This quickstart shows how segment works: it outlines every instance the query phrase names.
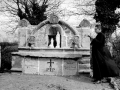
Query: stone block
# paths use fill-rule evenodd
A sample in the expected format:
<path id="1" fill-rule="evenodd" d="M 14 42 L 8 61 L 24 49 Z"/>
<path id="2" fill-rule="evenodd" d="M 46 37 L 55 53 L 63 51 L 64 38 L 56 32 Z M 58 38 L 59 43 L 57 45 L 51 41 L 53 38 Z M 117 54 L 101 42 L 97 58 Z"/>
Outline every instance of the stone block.
<path id="1" fill-rule="evenodd" d="M 78 68 L 79 70 L 84 69 L 90 69 L 90 64 L 78 64 Z"/>
<path id="2" fill-rule="evenodd" d="M 24 57 L 16 56 L 12 56 L 12 69 L 10 70 L 15 70 L 22 71 L 22 58 Z"/>
<path id="3" fill-rule="evenodd" d="M 71 60 L 64 60 L 63 64 L 64 62 L 63 67 L 63 75 L 76 75 L 77 73 L 77 69 L 78 71 L 77 66 L 77 61 Z"/>
<path id="4" fill-rule="evenodd" d="M 62 60 L 55 58 L 39 58 L 39 62 L 40 60 L 39 65 L 39 74 L 42 75 L 62 75 Z"/>
<path id="5" fill-rule="evenodd" d="M 25 57 L 22 63 L 23 67 L 23 73 L 30 74 L 38 74 L 39 72 L 39 63 L 38 58 Z"/>

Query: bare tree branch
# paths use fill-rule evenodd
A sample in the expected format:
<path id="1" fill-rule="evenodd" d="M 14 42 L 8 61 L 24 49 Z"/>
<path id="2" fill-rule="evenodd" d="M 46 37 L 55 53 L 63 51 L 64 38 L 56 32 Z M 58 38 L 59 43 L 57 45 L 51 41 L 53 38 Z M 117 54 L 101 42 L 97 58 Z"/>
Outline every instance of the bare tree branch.
<path id="1" fill-rule="evenodd" d="M 13 15 L 10 17 L 16 17 L 16 15 L 19 19 L 20 20 L 24 18 L 28 20 L 32 25 L 36 25 L 39 24 L 39 23 L 47 18 L 47 15 L 43 13 L 48 12 L 47 14 L 48 14 L 53 11 L 55 11 L 57 13 L 62 14 L 63 10 L 60 10 L 59 7 L 61 4 L 62 3 L 61 0 L 12 0 L 13 1 L 6 0 L 2 1 L 5 3 L 5 12 L 7 12 L 11 15 Z M 9 24 L 13 22 L 12 21 L 15 22 L 13 20 L 10 22 L 8 23 L 8 27 L 11 28 L 11 24 Z M 48 5 L 48 10 L 47 8 Z M 13 31 L 15 30 L 14 28 Z M 56 3 L 54 2 L 56 1 Z"/>
<path id="2" fill-rule="evenodd" d="M 76 8 L 77 12 L 77 14 L 75 11 L 75 13 L 72 11 L 71 13 L 75 14 L 80 15 L 90 15 L 90 16 L 95 14 L 95 1 L 97 0 L 90 0 L 86 1 L 88 0 L 84 1 L 84 3 L 79 1 L 80 0 L 76 0 L 76 2 L 74 2 L 74 8 Z"/>
<path id="3" fill-rule="evenodd" d="M 13 6 L 9 4 L 4 0 L 3 0 L 7 6 L 8 7 L 12 8 L 12 9 L 16 10 L 16 8 L 12 7 Z"/>

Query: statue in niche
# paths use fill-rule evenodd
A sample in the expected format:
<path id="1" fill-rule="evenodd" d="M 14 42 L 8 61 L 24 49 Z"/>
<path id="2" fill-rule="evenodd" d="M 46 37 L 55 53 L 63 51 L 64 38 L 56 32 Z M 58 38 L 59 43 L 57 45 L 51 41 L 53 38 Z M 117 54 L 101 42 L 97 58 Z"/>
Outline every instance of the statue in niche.
<path id="1" fill-rule="evenodd" d="M 56 27 L 50 27 L 49 31 L 48 40 L 48 46 L 52 44 L 51 41 L 51 39 L 53 39 L 53 43 L 54 49 L 56 47 L 57 43 L 56 38 L 57 32 Z"/>
<path id="2" fill-rule="evenodd" d="M 53 39 L 53 44 L 54 48 L 60 48 L 60 34 L 59 29 L 56 25 L 52 25 L 49 30 L 48 41 L 48 46 L 51 45 L 51 39 Z"/>
<path id="3" fill-rule="evenodd" d="M 57 29 L 56 24 L 57 24 L 59 20 L 58 21 L 58 16 L 53 13 L 50 15 L 50 19 L 49 20 L 51 24 L 54 24 L 50 27 L 49 31 L 48 40 L 48 46 L 51 45 L 51 41 L 53 38 L 53 45 L 55 49 L 57 45 L 56 37 L 57 33 Z"/>
<path id="4" fill-rule="evenodd" d="M 60 33 L 58 31 L 56 36 L 57 44 L 56 48 L 60 48 Z"/>
<path id="5" fill-rule="evenodd" d="M 53 38 L 51 38 L 51 44 L 49 46 L 50 48 L 54 48 L 53 42 Z"/>

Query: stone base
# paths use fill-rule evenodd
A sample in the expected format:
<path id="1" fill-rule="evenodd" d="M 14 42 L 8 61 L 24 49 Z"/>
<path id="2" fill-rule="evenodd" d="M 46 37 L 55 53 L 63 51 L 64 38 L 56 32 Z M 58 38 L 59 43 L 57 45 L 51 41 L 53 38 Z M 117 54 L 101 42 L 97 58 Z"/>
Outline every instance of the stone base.
<path id="1" fill-rule="evenodd" d="M 22 72 L 26 74 L 32 74 L 47 75 L 63 75 L 61 76 L 66 75 L 76 75 L 76 74 L 78 71 L 77 65 L 77 61 L 76 61 L 72 59 L 55 58 L 46 58 L 30 57 L 24 57 L 15 55 L 11 57 L 16 58 L 20 57 L 19 58 L 18 60 L 22 61 L 21 62 L 21 68 Z M 17 66 L 17 62 L 16 64 L 16 66 L 14 62 L 13 69 L 15 68 L 19 68 L 20 70 L 20 67 Z"/>
<path id="2" fill-rule="evenodd" d="M 30 50 L 21 50 L 18 52 L 16 52 L 12 53 L 12 59 L 13 57 L 12 63 L 13 61 L 13 65 L 12 69 L 16 69 L 16 67 L 19 71 L 21 69 L 23 73 L 27 74 L 31 74 L 46 75 L 62 75 L 60 76 L 69 75 L 74 75 L 78 74 L 79 71 L 81 67 L 79 64 L 80 60 L 82 60 L 82 52 L 79 51 L 81 50 L 75 51 L 71 50 L 73 49 L 60 50 L 53 49 L 51 50 L 32 50 L 34 51 Z M 88 55 L 89 51 L 87 51 L 87 54 L 85 54 L 85 50 L 83 54 L 86 55 Z M 82 66 L 83 68 L 83 65 Z M 85 68 L 86 70 L 86 67 Z"/>

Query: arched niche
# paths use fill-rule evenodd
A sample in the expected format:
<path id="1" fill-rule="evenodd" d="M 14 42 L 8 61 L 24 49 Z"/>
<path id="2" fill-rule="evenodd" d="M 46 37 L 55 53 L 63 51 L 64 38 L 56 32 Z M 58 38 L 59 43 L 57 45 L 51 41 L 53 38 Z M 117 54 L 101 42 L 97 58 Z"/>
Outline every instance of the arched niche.
<path id="1" fill-rule="evenodd" d="M 37 25 L 35 29 L 33 30 L 33 34 L 37 32 L 39 29 L 40 31 L 40 27 L 41 28 L 46 25 L 47 25 L 46 32 L 46 33 L 48 36 L 48 38 L 51 34 L 51 32 L 52 34 L 54 30 L 56 34 L 56 32 L 57 30 L 60 34 L 60 44 L 61 48 L 65 46 L 65 45 L 62 43 L 66 41 L 63 41 L 65 37 L 64 36 L 64 32 L 66 32 L 62 29 L 64 29 L 63 26 L 64 26 L 69 29 L 70 32 L 72 32 L 73 36 L 79 36 L 78 32 L 68 24 L 65 22 L 61 20 L 58 20 L 60 19 L 56 16 L 58 15 L 51 14 L 49 19 L 46 20 Z M 49 39 L 47 43 L 49 44 Z"/>
<path id="2" fill-rule="evenodd" d="M 58 22 L 58 24 L 51 24 L 49 20 L 46 20 L 44 21 L 37 25 L 37 26 L 33 31 L 34 34 L 36 32 L 45 25 L 47 24 L 54 25 L 58 25 L 59 23 L 60 27 L 62 25 L 64 25 L 68 28 L 69 28 L 70 31 L 73 32 L 74 35 L 78 35 L 78 32 L 65 22 L 61 20 Z"/>
<path id="3" fill-rule="evenodd" d="M 54 25 L 49 25 L 46 29 L 46 33 L 48 36 L 48 45 L 49 47 L 51 38 L 53 38 L 55 42 L 54 41 L 55 46 L 54 44 L 55 48 L 57 43 L 58 44 L 59 41 L 60 43 L 60 48 L 62 48 L 62 41 L 63 31 L 62 27 L 58 24 L 52 24 Z M 60 38 L 57 38 L 57 34 L 58 32 L 60 36 L 58 37 Z M 58 40 L 57 41 L 57 39 L 58 39 Z"/>
<path id="4" fill-rule="evenodd" d="M 77 36 L 78 34 L 79 33 L 68 24 L 65 22 L 61 20 L 58 22 L 60 25 L 63 25 L 67 27 L 72 33 L 73 31 L 73 34 Z"/>
<path id="5" fill-rule="evenodd" d="M 47 24 L 52 25 L 59 25 L 57 24 L 61 25 L 59 26 L 64 25 L 68 28 L 69 28 L 70 31 L 73 32 L 74 35 L 78 35 L 78 32 L 68 24 L 65 22 L 59 19 L 59 17 L 54 13 L 50 14 L 50 17 L 46 20 L 43 21 L 39 24 L 37 26 L 33 31 L 33 33 L 34 33 L 40 29 L 42 27 Z"/>

